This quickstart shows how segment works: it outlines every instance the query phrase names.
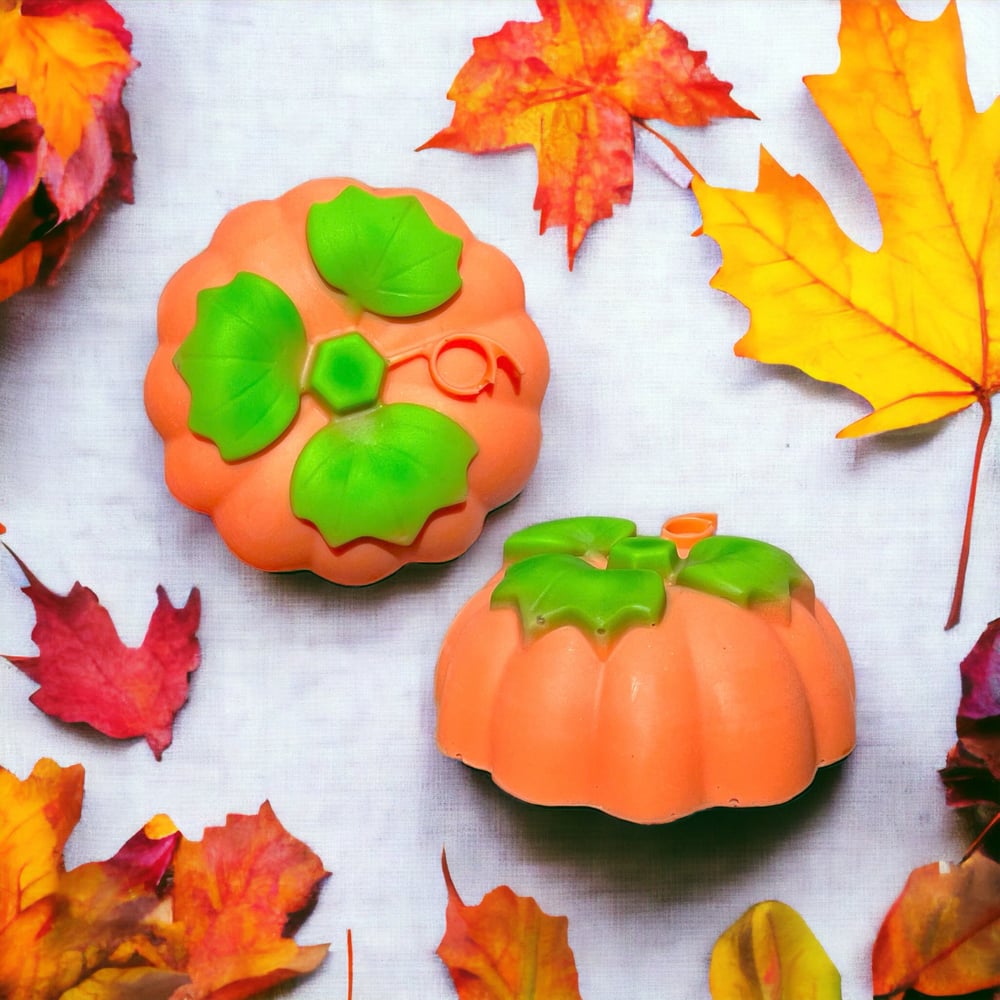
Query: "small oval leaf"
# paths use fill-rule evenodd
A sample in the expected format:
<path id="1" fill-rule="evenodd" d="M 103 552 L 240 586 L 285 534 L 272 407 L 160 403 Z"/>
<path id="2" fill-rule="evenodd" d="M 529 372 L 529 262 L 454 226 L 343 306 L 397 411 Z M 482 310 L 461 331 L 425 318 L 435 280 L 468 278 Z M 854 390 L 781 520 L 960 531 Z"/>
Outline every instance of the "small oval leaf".
<path id="1" fill-rule="evenodd" d="M 224 460 L 233 461 L 253 455 L 278 439 L 296 417 L 300 400 L 300 380 L 307 353 L 307 343 L 301 316 L 289 296 L 273 282 L 257 274 L 241 271 L 227 285 L 204 289 L 197 295 L 197 318 L 194 326 L 174 356 L 174 364 L 191 391 L 190 430 L 215 442 Z"/>
<path id="2" fill-rule="evenodd" d="M 332 548 L 367 537 L 404 545 L 411 544 L 433 512 L 464 500 L 468 492 L 467 469 L 478 449 L 474 439 L 458 424 L 438 411 L 415 404 L 397 402 L 336 420 L 310 438 L 296 463 L 291 478 L 291 505 L 296 515 L 314 524 Z"/>
<path id="3" fill-rule="evenodd" d="M 442 305 L 458 291 L 462 282 L 457 266 L 463 240 L 435 226 L 419 200 L 413 195 L 381 197 L 350 185 L 331 201 L 312 205 L 307 216 L 307 241 L 316 268 L 329 284 L 346 293 L 358 306 L 384 316 L 401 317 L 418 315 Z"/>
<path id="4" fill-rule="evenodd" d="M 786 904 L 773 900 L 756 903 L 722 934 L 714 946 L 710 962 L 709 984 L 712 1000 L 842 1000 L 840 974 L 801 916 Z"/>

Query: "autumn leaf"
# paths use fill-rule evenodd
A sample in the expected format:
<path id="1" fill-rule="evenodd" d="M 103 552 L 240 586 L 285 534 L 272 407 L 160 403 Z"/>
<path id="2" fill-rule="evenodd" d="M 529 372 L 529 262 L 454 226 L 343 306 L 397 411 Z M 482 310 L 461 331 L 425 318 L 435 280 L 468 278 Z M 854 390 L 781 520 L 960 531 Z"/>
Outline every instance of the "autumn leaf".
<path id="1" fill-rule="evenodd" d="M 179 835 L 175 832 L 153 839 L 140 830 L 111 860 L 87 863 L 61 875 L 57 889 L 21 914 L 0 936 L 0 951 L 19 955 L 16 978 L 0 968 L 0 986 L 13 987 L 14 997 L 62 997 L 69 990 L 89 982 L 95 973 L 135 962 L 165 964 L 172 958 L 167 936 L 154 929 L 156 913 L 164 908 L 158 891 L 165 880 Z M 186 983 L 189 977 L 176 971 L 171 981 L 174 989 Z"/>
<path id="2" fill-rule="evenodd" d="M 459 897 L 443 854 L 442 865 L 448 893 L 445 932 L 436 952 L 448 968 L 460 1000 L 580 1000 L 575 960 L 568 943 L 568 921 L 566 917 L 554 917 L 544 913 L 533 898 L 516 896 L 508 886 L 501 886 L 488 893 L 478 905 L 468 906 Z"/>
<path id="3" fill-rule="evenodd" d="M 795 365 L 815 378 L 845 386 L 868 400 L 874 411 L 843 429 L 839 436 L 853 437 L 926 423 L 978 404 L 982 412 L 957 581 L 948 627 L 958 622 L 979 467 L 991 415 L 990 398 L 1000 385 L 1000 105 L 977 114 L 968 87 L 961 30 L 956 4 L 950 4 L 935 22 L 911 20 L 892 0 L 842 1 L 841 62 L 835 74 L 806 77 L 806 85 L 870 187 L 882 226 L 882 245 L 872 253 L 845 235 L 817 191 L 802 176 L 790 176 L 762 149 L 758 187 L 753 193 L 716 188 L 697 178 L 692 185 L 703 212 L 703 231 L 720 243 L 724 262 L 711 283 L 742 301 L 750 310 L 750 326 L 735 353 L 769 363 Z"/>
<path id="4" fill-rule="evenodd" d="M 709 982 L 712 998 L 718 1000 L 842 1000 L 840 974 L 801 916 L 792 908 L 778 901 L 764 901 L 752 906 L 720 936 L 713 949 L 710 965 Z"/>
<path id="5" fill-rule="evenodd" d="M 957 865 L 942 862 L 924 866 L 912 872 L 901 893 L 888 912 L 876 938 L 872 958 L 873 990 L 876 997 L 902 998 L 910 989 L 934 996 L 962 995 L 1000 987 L 1000 864 L 978 849 Z"/>
<path id="6" fill-rule="evenodd" d="M 64 768 L 43 759 L 24 782 L 0 767 L 0 997 L 9 1000 L 239 1000 L 319 965 L 328 946 L 299 947 L 291 936 L 327 874 L 313 851 L 286 832 L 266 802 L 256 816 L 229 816 L 224 827 L 207 829 L 201 842 L 186 840 L 166 815 L 155 817 L 111 858 L 65 870 L 62 849 L 79 816 L 83 790 L 83 768 Z"/>
<path id="7" fill-rule="evenodd" d="M 948 752 L 946 766 L 939 772 L 946 788 L 946 799 L 949 805 L 957 807 L 978 806 L 1000 807 L 1000 619 L 990 622 L 960 666 L 962 693 L 956 720 L 957 742 Z"/>
<path id="8" fill-rule="evenodd" d="M 174 917 L 184 926 L 188 955 L 185 968 L 196 987 L 183 1000 L 197 1000 L 223 990 L 226 1000 L 239 1000 L 292 977 L 315 969 L 327 953 L 328 945 L 301 947 L 284 932 L 291 918 L 309 908 L 321 882 L 328 876 L 316 854 L 282 828 L 269 804 L 265 803 L 256 816 L 230 816 L 224 827 L 206 830 L 202 842 L 182 841 L 175 857 Z"/>
<path id="9" fill-rule="evenodd" d="M 704 126 L 716 117 L 755 117 L 730 98 L 731 85 L 718 81 L 706 66 L 706 53 L 690 51 L 685 37 L 660 20 L 648 22 L 651 0 L 538 0 L 541 22 L 509 22 L 493 35 L 474 39 L 473 54 L 456 77 L 447 95 L 456 105 L 452 122 L 419 148 L 448 148 L 472 154 L 529 146 L 536 148 L 539 176 L 534 205 L 541 212 L 540 227 L 566 226 L 569 268 L 591 223 L 610 216 L 615 205 L 629 203 L 633 184 L 633 120 L 643 127 L 646 119 L 660 119 L 676 125 Z"/>
<path id="10" fill-rule="evenodd" d="M 11 663 L 41 685 L 30 699 L 41 711 L 67 722 L 84 722 L 108 736 L 121 739 L 144 735 L 157 760 L 171 743 L 173 718 L 188 697 L 188 675 L 198 667 L 200 653 L 196 633 L 200 618 L 200 592 L 194 587 L 184 607 L 173 608 L 163 587 L 157 589 L 158 601 L 142 644 L 135 649 L 123 645 L 110 616 L 92 590 L 75 583 L 67 595 L 59 596 L 43 585 L 20 558 L 8 548 L 29 582 L 23 591 L 33 602 L 37 620 L 31 636 L 39 648 L 39 656 L 5 656 Z"/>
<path id="11" fill-rule="evenodd" d="M 122 103 L 122 87 L 137 64 L 130 54 L 131 37 L 118 13 L 104 0 L 8 0 L 0 5 L 0 172 L 7 182 L 0 190 L 0 300 L 37 280 L 51 281 L 73 245 L 109 201 L 117 199 L 131 202 L 133 154 L 128 114 Z"/>
<path id="12" fill-rule="evenodd" d="M 61 768 L 51 760 L 43 759 L 36 764 L 30 776 L 22 781 L 6 769 L 0 768 L 0 933 L 6 928 L 20 912 L 56 890 L 61 872 L 64 847 L 81 814 L 84 774 L 82 766 Z"/>

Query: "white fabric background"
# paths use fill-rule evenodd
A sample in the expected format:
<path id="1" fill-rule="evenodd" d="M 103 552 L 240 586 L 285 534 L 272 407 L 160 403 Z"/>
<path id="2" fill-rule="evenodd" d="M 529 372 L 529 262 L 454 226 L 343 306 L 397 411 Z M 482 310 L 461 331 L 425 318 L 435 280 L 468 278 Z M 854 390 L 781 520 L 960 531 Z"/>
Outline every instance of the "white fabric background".
<path id="1" fill-rule="evenodd" d="M 56 290 L 29 290 L 0 307 L 0 513 L 10 543 L 49 587 L 64 593 L 77 578 L 100 594 L 130 644 L 140 642 L 161 581 L 177 604 L 194 584 L 203 590 L 203 661 L 161 764 L 140 740 L 123 745 L 47 718 L 26 701 L 35 686 L 12 667 L 0 667 L 0 762 L 24 777 L 41 755 L 87 766 L 84 818 L 69 844 L 68 864 L 108 856 L 155 812 L 168 812 L 189 837 L 269 798 L 283 823 L 318 852 L 333 874 L 298 940 L 334 943 L 327 964 L 289 993 L 304 1000 L 344 995 L 346 927 L 354 928 L 357 997 L 453 997 L 447 973 L 433 953 L 444 927 L 445 890 L 438 859 L 445 846 L 458 888 L 470 903 L 501 882 L 536 898 L 547 912 L 568 915 L 585 1000 L 707 997 L 707 959 L 716 936 L 752 902 L 776 896 L 800 910 L 842 971 L 848 1000 L 870 996 L 869 951 L 880 921 L 914 865 L 962 855 L 968 832 L 945 806 L 936 771 L 953 739 L 959 662 L 1000 606 L 1000 477 L 996 437 L 988 443 L 962 625 L 944 633 L 979 414 L 972 410 L 930 428 L 857 442 L 835 440 L 835 432 L 867 410 L 851 393 L 732 355 L 747 312 L 708 284 L 720 258 L 711 240 L 690 238 L 700 219 L 695 199 L 663 177 L 641 144 L 632 203 L 592 229 L 570 274 L 562 229 L 539 237 L 532 152 L 477 157 L 417 147 L 452 118 L 446 91 L 477 36 L 538 15 L 530 0 L 183 0 L 119 0 L 141 64 L 125 91 L 138 155 L 135 205 L 113 209 L 82 242 Z M 520 498 L 489 519 L 479 543 L 445 567 L 410 568 L 371 589 L 342 589 L 305 574 L 265 576 L 231 557 L 207 518 L 180 507 L 163 487 L 160 442 L 144 416 L 141 381 L 154 345 L 156 297 L 173 270 L 204 246 L 225 211 L 322 175 L 352 175 L 374 185 L 416 185 L 447 199 L 478 234 L 510 254 L 526 279 L 529 310 L 549 343 L 553 375 L 543 411 L 545 438 L 537 470 Z M 857 662 L 859 741 L 855 754 L 795 802 L 768 810 L 706 813 L 668 826 L 641 829 L 587 810 L 550 810 L 522 804 L 435 749 L 432 679 L 437 647 L 451 616 L 497 567 L 504 537 L 538 519 L 587 513 L 627 516 L 652 533 L 669 514 L 717 509 L 722 530 L 769 540 L 793 552 L 840 623 Z M 865 187 L 801 84 L 801 76 L 836 68 L 839 7 L 835 0 L 656 0 L 652 13 L 684 31 L 759 118 L 671 134 L 711 182 L 753 187 L 759 143 L 819 186 L 847 231 L 870 247 L 879 244 L 879 226 Z M 1000 92 L 1000 11 L 987 0 L 959 0 L 978 107 Z M 13 560 L 0 558 L 0 650 L 30 655 L 33 616 Z M 929 0 L 906 8 L 930 17 L 944 4 Z"/>

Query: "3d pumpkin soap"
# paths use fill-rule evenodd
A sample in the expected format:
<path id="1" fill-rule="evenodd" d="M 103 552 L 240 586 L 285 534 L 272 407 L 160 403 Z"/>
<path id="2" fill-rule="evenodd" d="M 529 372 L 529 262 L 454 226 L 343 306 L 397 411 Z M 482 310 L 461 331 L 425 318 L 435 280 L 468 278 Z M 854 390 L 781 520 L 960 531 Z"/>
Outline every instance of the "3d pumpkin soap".
<path id="1" fill-rule="evenodd" d="M 826 608 L 816 599 L 810 578 L 786 552 L 762 541 L 715 535 L 715 515 L 687 515 L 669 520 L 658 537 L 639 536 L 632 521 L 582 516 L 527 527 L 506 540 L 503 568 L 461 611 L 445 636 L 436 669 L 437 741 L 442 752 L 486 771 L 508 792 L 534 804 L 591 806 L 634 822 L 659 823 L 714 806 L 758 806 L 786 802 L 811 784 L 817 768 L 847 756 L 855 743 L 853 666 L 844 639 Z"/>
<path id="2" fill-rule="evenodd" d="M 479 535 L 486 514 L 518 494 L 534 467 L 540 443 L 539 410 L 548 379 L 548 356 L 542 337 L 525 310 L 524 286 L 516 267 L 501 251 L 478 240 L 453 210 L 426 192 L 371 188 L 346 178 L 309 181 L 277 199 L 246 204 L 225 216 L 206 249 L 183 266 L 162 291 L 158 313 L 159 344 L 145 377 L 146 412 L 164 440 L 165 475 L 169 489 L 182 503 L 211 516 L 227 545 L 248 564 L 270 571 L 307 569 L 341 584 L 365 584 L 383 578 L 406 563 L 446 561 L 464 552 Z"/>

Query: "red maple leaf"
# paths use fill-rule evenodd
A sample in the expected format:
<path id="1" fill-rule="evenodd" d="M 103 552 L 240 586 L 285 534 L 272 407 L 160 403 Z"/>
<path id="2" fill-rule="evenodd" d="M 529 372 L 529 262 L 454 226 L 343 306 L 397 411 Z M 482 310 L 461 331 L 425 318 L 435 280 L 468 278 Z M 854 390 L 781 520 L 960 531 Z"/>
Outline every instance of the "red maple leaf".
<path id="1" fill-rule="evenodd" d="M 633 120 L 658 119 L 677 125 L 705 126 L 715 117 L 756 117 L 729 97 L 733 85 L 717 80 L 706 64 L 706 54 L 689 49 L 685 36 L 661 21 L 648 22 L 651 0 L 538 0 L 542 22 L 508 22 L 496 34 L 474 39 L 472 56 L 460 70 L 447 95 L 456 105 L 452 122 L 420 147 L 449 148 L 474 154 L 531 145 L 536 148 L 540 175 L 534 205 L 541 213 L 541 232 L 551 225 L 566 226 L 569 267 L 591 223 L 611 215 L 615 204 L 628 204 L 633 186 Z"/>
<path id="2" fill-rule="evenodd" d="M 22 590 L 32 600 L 37 618 L 31 637 L 39 649 L 39 656 L 5 656 L 15 666 L 41 685 L 30 699 L 41 711 L 67 722 L 82 722 L 115 739 L 144 736 L 158 761 L 171 742 L 173 718 L 188 697 L 188 675 L 198 667 L 200 652 L 196 634 L 200 618 L 200 593 L 194 587 L 184 607 L 173 608 L 162 585 L 157 588 L 158 601 L 141 647 L 129 648 L 122 643 L 110 616 L 94 592 L 77 582 L 65 597 L 47 589 L 13 551 L 7 547 L 29 582 Z"/>

